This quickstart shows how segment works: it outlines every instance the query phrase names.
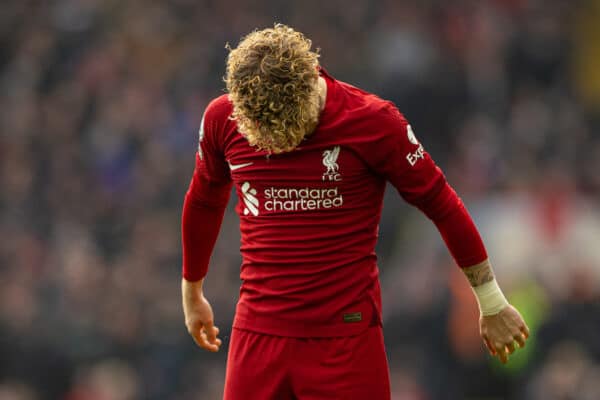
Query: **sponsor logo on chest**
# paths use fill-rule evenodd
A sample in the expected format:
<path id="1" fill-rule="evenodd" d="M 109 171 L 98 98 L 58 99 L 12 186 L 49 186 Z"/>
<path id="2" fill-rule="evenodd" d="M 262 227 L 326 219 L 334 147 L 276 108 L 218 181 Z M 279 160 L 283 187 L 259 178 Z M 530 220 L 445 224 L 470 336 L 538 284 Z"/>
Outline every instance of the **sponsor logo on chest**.
<path id="1" fill-rule="evenodd" d="M 260 215 L 262 209 L 268 212 L 305 211 L 322 210 L 343 207 L 344 200 L 339 188 L 328 185 L 324 188 L 322 183 L 314 186 L 298 187 L 279 187 L 271 186 L 263 188 L 260 197 L 256 188 L 252 186 L 252 182 L 244 181 L 241 186 L 241 194 L 244 205 L 243 214 L 256 216 Z M 337 161 L 340 153 L 340 146 L 336 146 L 322 152 L 322 165 L 326 168 L 321 177 L 321 182 L 340 182 L 342 178 L 339 165 Z M 245 164 L 230 166 L 231 170 L 245 167 Z"/>

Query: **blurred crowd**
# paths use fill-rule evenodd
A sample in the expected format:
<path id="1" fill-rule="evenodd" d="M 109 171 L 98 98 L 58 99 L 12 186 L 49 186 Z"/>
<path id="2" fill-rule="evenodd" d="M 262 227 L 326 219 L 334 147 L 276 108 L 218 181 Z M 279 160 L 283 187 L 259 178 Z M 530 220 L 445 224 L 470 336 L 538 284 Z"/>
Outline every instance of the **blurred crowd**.
<path id="1" fill-rule="evenodd" d="M 432 224 L 402 201 L 392 187 L 387 191 L 379 247 L 385 326 L 394 400 L 475 399 L 591 400 L 600 398 L 600 0 L 531 0 L 383 0 L 379 1 L 175 0 L 156 2 L 145 0 L 9 0 L 0 6 L 0 400 L 154 400 L 219 399 L 222 393 L 228 337 L 239 286 L 238 220 L 230 206 L 213 256 L 206 289 L 223 336 L 226 350 L 213 356 L 196 348 L 184 327 L 179 294 L 181 258 L 179 229 L 182 200 L 193 170 L 198 127 L 205 104 L 222 93 L 226 42 L 235 45 L 243 34 L 281 21 L 307 34 L 322 51 L 321 63 L 331 74 L 395 102 L 466 203 L 483 234 L 501 285 L 531 325 L 532 340 L 505 368 L 485 354 L 478 333 L 476 304 L 467 284 L 452 261 Z"/>

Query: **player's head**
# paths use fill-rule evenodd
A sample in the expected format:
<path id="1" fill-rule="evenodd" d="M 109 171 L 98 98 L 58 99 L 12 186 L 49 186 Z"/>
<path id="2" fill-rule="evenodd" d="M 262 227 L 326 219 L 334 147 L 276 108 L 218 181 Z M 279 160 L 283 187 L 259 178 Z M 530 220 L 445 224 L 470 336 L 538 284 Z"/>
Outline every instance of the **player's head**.
<path id="1" fill-rule="evenodd" d="M 318 83 L 318 53 L 311 50 L 311 41 L 302 34 L 287 26 L 277 23 L 273 28 L 253 32 L 244 37 L 235 49 L 231 49 L 228 57 L 225 80 L 230 99 L 233 104 L 233 117 L 237 122 L 239 131 L 246 137 L 250 144 L 260 149 L 275 153 L 290 151 L 297 147 L 304 137 L 312 132 L 317 123 L 320 110 Z"/>

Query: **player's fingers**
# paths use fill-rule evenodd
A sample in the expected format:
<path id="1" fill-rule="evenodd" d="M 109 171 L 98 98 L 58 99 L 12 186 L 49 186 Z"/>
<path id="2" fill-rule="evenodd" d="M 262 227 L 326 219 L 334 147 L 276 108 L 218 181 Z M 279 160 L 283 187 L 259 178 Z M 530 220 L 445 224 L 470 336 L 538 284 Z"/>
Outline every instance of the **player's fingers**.
<path id="1" fill-rule="evenodd" d="M 219 338 L 218 337 L 220 330 L 216 325 L 214 328 L 214 332 L 215 338 Z"/>
<path id="2" fill-rule="evenodd" d="M 205 341 L 210 344 L 220 346 L 222 342 L 220 339 L 215 336 L 211 336 L 207 334 L 207 332 L 203 330 L 202 332 L 202 336 Z"/>
<path id="3" fill-rule="evenodd" d="M 492 345 L 487 336 L 483 335 L 482 338 L 490 354 L 493 356 L 496 354 L 495 350 Z"/>
<path id="4" fill-rule="evenodd" d="M 207 340 L 211 343 L 215 343 L 219 331 L 218 327 L 214 326 L 211 320 L 209 323 L 205 324 L 203 330 L 206 334 Z"/>
<path id="5" fill-rule="evenodd" d="M 194 341 L 199 347 L 203 348 L 207 347 L 205 345 L 205 341 L 200 331 L 201 330 L 198 330 L 194 332 L 190 332 L 191 335 Z"/>
<path id="6" fill-rule="evenodd" d="M 504 364 L 506 364 L 508 361 L 508 356 L 505 351 L 506 350 L 502 350 L 497 353 L 497 355 L 500 361 Z"/>
<path id="7" fill-rule="evenodd" d="M 211 346 L 212 349 L 215 349 L 214 345 L 215 347 L 216 345 L 216 351 L 218 351 L 222 343 L 221 339 L 217 338 L 213 339 L 215 340 L 211 342 L 208 338 L 209 337 L 205 336 L 206 340 Z"/>
<path id="8" fill-rule="evenodd" d="M 523 334 L 526 340 L 530 335 L 530 332 L 528 327 L 524 322 L 523 325 L 519 328 L 520 330 Z"/>
<path id="9" fill-rule="evenodd" d="M 219 332 L 219 328 L 213 325 L 212 329 L 208 330 L 204 328 L 202 331 L 204 336 L 206 339 L 206 341 L 212 345 L 216 345 L 217 347 L 216 352 L 220 347 L 222 343 L 222 342 L 217 336 Z"/>
<path id="10" fill-rule="evenodd" d="M 515 350 L 514 341 L 510 341 L 512 342 L 506 345 L 506 349 L 508 353 L 509 354 L 513 354 Z"/>
<path id="11" fill-rule="evenodd" d="M 202 327 L 195 329 L 189 331 L 195 343 L 201 348 L 208 351 L 213 352 L 217 352 L 219 349 L 220 343 L 216 344 L 212 344 L 208 342 L 206 334 Z"/>
<path id="12" fill-rule="evenodd" d="M 212 319 L 208 319 L 210 320 L 204 322 L 203 325 L 203 327 L 206 331 L 211 330 L 214 328 L 214 321 Z"/>
<path id="13" fill-rule="evenodd" d="M 525 346 L 526 340 L 521 332 L 518 333 L 514 335 L 514 340 L 518 343 L 519 347 L 520 348 L 526 347 Z"/>
<path id="14" fill-rule="evenodd" d="M 220 346 L 222 343 L 221 339 L 218 338 L 218 335 L 220 331 L 218 327 L 215 327 L 215 336 L 216 338 L 214 343 Z"/>
<path id="15" fill-rule="evenodd" d="M 206 334 L 204 330 L 202 330 L 198 336 L 196 342 L 198 346 L 208 351 L 213 352 L 217 352 L 219 349 L 219 345 L 216 343 L 211 343 L 208 339 Z"/>
<path id="16" fill-rule="evenodd" d="M 508 356 L 505 349 L 505 345 L 501 343 L 497 342 L 496 344 L 495 342 L 495 347 L 496 353 L 498 357 L 503 364 L 506 364 L 508 360 Z"/>

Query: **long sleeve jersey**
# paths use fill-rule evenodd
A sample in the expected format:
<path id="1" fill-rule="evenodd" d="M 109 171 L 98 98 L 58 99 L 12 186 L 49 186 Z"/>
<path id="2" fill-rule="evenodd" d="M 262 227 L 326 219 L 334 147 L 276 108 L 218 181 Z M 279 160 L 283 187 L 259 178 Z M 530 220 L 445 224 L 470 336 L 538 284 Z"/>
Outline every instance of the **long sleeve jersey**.
<path id="1" fill-rule="evenodd" d="M 293 151 L 280 154 L 269 154 L 250 146 L 231 117 L 232 105 L 225 94 L 209 103 L 202 119 L 195 171 L 185 200 L 183 214 L 183 277 L 191 282 L 206 276 L 210 257 L 233 184 L 238 198 L 236 209 L 240 219 L 242 263 L 240 277 L 242 282 L 233 327 L 274 335 L 300 337 L 344 336 L 358 334 L 372 324 L 381 323 L 381 298 L 375 250 L 386 182 L 390 182 L 407 202 L 419 208 L 435 223 L 458 265 L 466 267 L 485 261 L 487 255 L 478 231 L 462 202 L 416 137 L 407 121 L 393 104 L 333 78 L 321 68 L 321 75 L 327 82 L 327 98 L 317 128 Z"/>

